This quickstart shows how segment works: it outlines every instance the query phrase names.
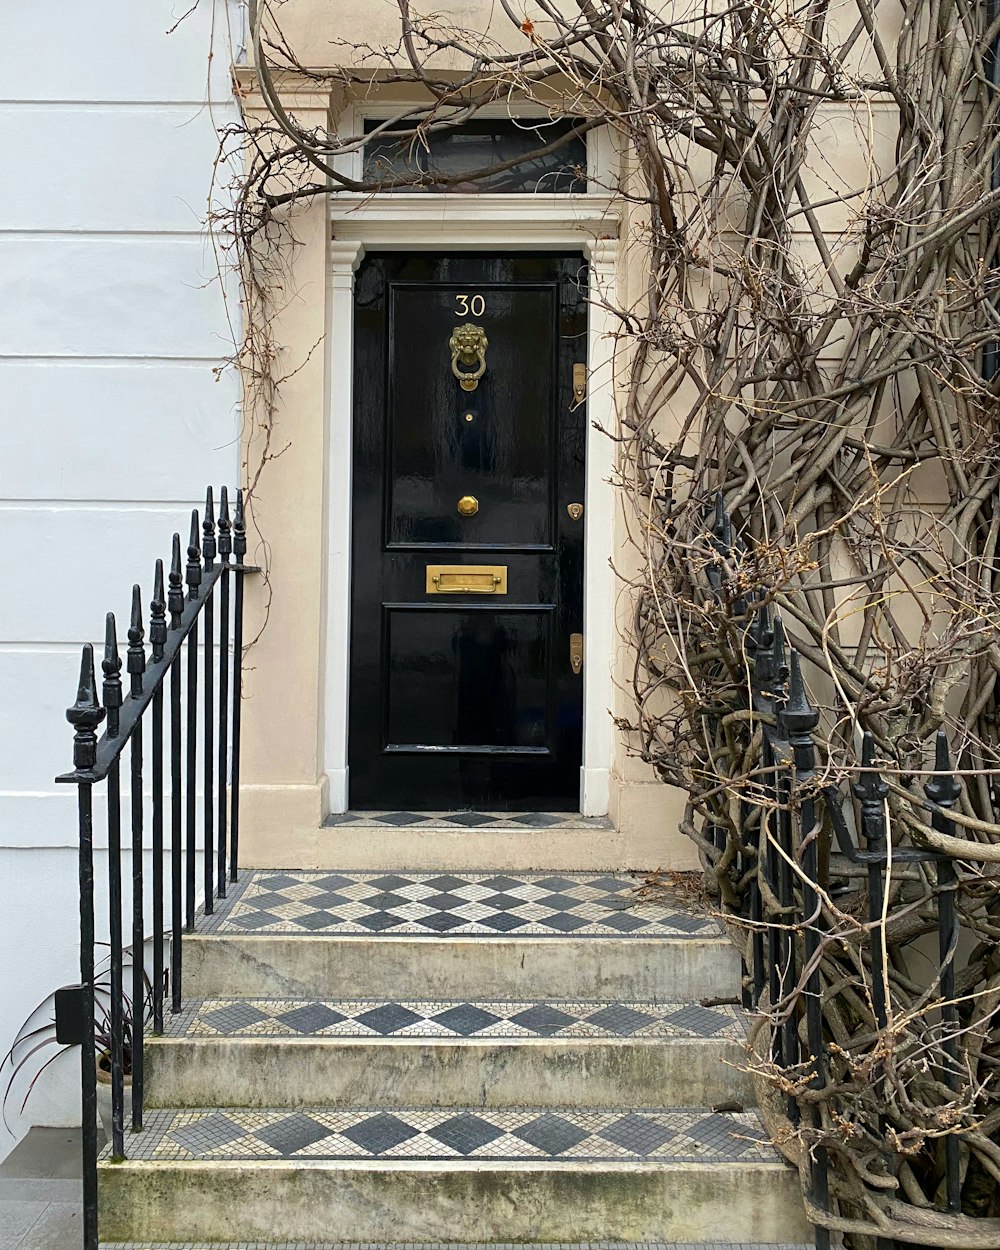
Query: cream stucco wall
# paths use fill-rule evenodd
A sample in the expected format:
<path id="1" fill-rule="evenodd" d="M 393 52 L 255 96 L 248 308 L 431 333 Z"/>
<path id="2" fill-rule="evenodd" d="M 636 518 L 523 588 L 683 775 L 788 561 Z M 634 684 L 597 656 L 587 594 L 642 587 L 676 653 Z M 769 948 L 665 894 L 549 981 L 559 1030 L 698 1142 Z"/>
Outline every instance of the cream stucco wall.
<path id="1" fill-rule="evenodd" d="M 352 417 L 331 404 L 331 345 L 343 328 L 332 323 L 327 292 L 331 233 L 327 205 L 318 199 L 292 213 L 290 222 L 297 244 L 289 253 L 288 279 L 274 329 L 282 348 L 281 371 L 288 375 L 273 423 L 268 453 L 282 452 L 257 474 L 264 441 L 253 429 L 244 446 L 248 475 L 256 481 L 253 520 L 259 540 L 267 546 L 271 586 L 255 591 L 250 603 L 259 622 L 268 617 L 247 682 L 245 846 L 263 862 L 281 863 L 290 856 L 333 862 L 338 854 L 376 861 L 418 853 L 404 843 L 358 849 L 316 832 L 330 798 L 324 793 L 323 732 L 324 637 L 331 552 L 325 538 L 330 483 L 324 481 L 332 428 Z M 697 861 L 691 844 L 677 832 L 684 796 L 660 784 L 635 754 L 625 735 L 616 733 L 608 764 L 611 770 L 609 812 L 617 832 L 601 846 L 578 854 L 605 860 L 602 866 L 693 867 Z M 284 32 L 304 64 L 329 67 L 349 55 L 354 66 L 367 63 L 361 44 L 378 51 L 398 41 L 397 6 L 353 0 L 334 6 L 315 0 L 291 0 L 281 9 Z M 862 190 L 879 177 L 879 152 L 890 156 L 894 127 L 884 105 L 867 102 L 863 115 L 844 105 L 830 106 L 807 162 L 805 180 L 830 188 Z M 616 603 L 617 635 L 612 657 L 615 691 L 610 711 L 626 721 L 633 713 L 628 683 L 633 659 L 627 643 L 631 604 L 625 585 L 636 559 L 622 505 L 614 510 L 612 549 L 621 579 Z M 621 302 L 627 307 L 641 298 L 644 272 L 634 209 L 620 211 L 621 250 L 616 274 Z M 511 38 L 509 21 L 487 0 L 438 6 L 443 20 L 488 37 Z M 316 95 L 316 85 L 284 80 L 288 107 L 310 125 L 334 124 L 350 98 L 341 91 L 330 101 Z M 832 241 L 851 246 L 844 234 L 852 208 L 841 205 L 822 210 L 822 224 Z M 364 92 L 367 102 L 404 97 L 405 88 L 382 88 L 374 81 Z M 796 243 L 806 265 L 817 255 L 803 223 Z M 574 851 L 554 846 L 545 850 L 554 867 L 560 856 Z M 385 64 L 381 50 L 366 58 L 373 66 Z M 732 204 L 734 228 L 739 224 L 739 204 Z M 450 245 L 446 226 L 442 228 L 442 250 Z M 537 845 L 522 855 L 538 855 Z"/>

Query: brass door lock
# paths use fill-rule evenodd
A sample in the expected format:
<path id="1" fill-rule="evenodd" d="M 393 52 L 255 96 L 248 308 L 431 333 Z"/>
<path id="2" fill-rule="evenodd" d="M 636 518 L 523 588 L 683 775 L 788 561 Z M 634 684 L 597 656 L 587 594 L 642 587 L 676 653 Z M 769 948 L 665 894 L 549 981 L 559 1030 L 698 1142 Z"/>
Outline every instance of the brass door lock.
<path id="1" fill-rule="evenodd" d="M 571 520 L 575 522 L 579 521 L 582 517 L 584 512 L 584 504 L 575 502 L 567 505 L 567 512 Z"/>
<path id="2" fill-rule="evenodd" d="M 479 379 L 486 373 L 486 351 L 489 343 L 484 328 L 468 322 L 457 327 L 452 334 L 449 341 L 449 348 L 451 355 L 451 371 L 460 382 L 462 389 L 468 392 L 474 391 L 478 387 Z"/>
<path id="3" fill-rule="evenodd" d="M 581 633 L 571 633 L 570 638 L 569 656 L 571 668 L 574 675 L 578 675 L 582 672 L 584 655 L 584 635 Z"/>

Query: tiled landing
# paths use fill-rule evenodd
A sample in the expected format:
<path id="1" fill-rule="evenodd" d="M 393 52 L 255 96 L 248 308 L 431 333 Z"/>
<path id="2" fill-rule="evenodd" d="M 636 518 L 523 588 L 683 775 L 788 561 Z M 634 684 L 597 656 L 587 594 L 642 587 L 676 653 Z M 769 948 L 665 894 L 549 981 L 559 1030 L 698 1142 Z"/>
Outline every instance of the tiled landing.
<path id="1" fill-rule="evenodd" d="M 676 1108 L 638 1111 L 622 1109 L 470 1108 L 316 1109 L 161 1110 L 148 1112 L 144 1130 L 129 1137 L 129 1158 L 137 1161 L 366 1160 L 517 1162 L 567 1160 L 578 1162 L 778 1162 L 778 1158 L 755 1111 L 721 1114 L 702 1108 Z"/>
<path id="2" fill-rule="evenodd" d="M 387 936 L 496 937 L 505 933 L 522 937 L 656 937 L 717 936 L 720 928 L 711 917 L 667 896 L 650 900 L 641 890 L 642 880 L 629 875 L 608 873 L 328 872 L 261 870 L 246 873 L 214 914 L 198 927 L 201 933 L 382 935 Z"/>
<path id="3" fill-rule="evenodd" d="M 584 817 L 578 813 L 560 812 L 497 812 L 469 810 L 435 812 L 387 811 L 355 811 L 327 816 L 323 827 L 349 827 L 359 829 L 407 828 L 416 831 L 430 831 L 444 829 L 462 829 L 490 831 L 517 830 L 559 830 L 570 829 L 613 830 L 613 825 L 607 817 Z"/>
<path id="4" fill-rule="evenodd" d="M 168 1018 L 166 1036 L 189 1038 L 490 1038 L 709 1038 L 741 1042 L 746 1037 L 741 1013 L 732 1005 L 621 1003 L 565 1001 L 536 1002 L 312 1000 L 272 999 L 210 999 L 188 1004 L 183 1012 Z"/>

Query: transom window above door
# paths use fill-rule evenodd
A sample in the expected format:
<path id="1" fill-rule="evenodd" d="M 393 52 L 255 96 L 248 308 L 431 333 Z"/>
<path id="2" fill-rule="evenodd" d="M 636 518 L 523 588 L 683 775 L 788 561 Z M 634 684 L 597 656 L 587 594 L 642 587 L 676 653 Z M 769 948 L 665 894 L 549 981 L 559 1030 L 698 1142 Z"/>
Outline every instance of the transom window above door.
<path id="1" fill-rule="evenodd" d="M 578 131 L 579 118 L 553 119 L 501 119 L 472 121 L 454 127 L 430 132 L 426 137 L 413 137 L 413 121 L 387 123 L 369 118 L 365 123 L 365 133 L 373 136 L 365 143 L 363 173 L 365 181 L 383 183 L 385 191 L 408 192 L 584 194 L 587 190 L 587 141 Z M 457 177 L 461 180 L 444 187 L 422 182 L 393 186 L 400 178 L 422 178 Z M 460 175 L 513 162 L 519 163 L 481 178 L 463 182 Z M 566 140 L 546 155 L 530 155 L 561 140 Z"/>

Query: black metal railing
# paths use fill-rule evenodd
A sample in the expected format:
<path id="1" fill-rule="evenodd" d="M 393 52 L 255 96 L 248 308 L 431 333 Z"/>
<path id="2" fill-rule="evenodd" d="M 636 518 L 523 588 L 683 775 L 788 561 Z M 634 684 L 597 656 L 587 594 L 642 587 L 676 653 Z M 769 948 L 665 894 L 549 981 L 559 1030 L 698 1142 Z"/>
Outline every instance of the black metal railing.
<path id="1" fill-rule="evenodd" d="M 867 933 L 861 953 L 867 969 L 874 1021 L 880 1031 L 888 1027 L 889 1007 L 881 937 L 890 852 L 892 865 L 934 864 L 940 897 L 937 914 L 940 1015 L 944 1054 L 942 1078 L 957 1097 L 959 1080 L 955 958 L 960 934 L 955 894 L 958 882 L 953 858 L 913 845 L 889 846 L 885 801 L 890 789 L 876 766 L 875 740 L 870 732 L 863 733 L 860 766 L 851 773 L 851 792 L 858 802 L 857 839 L 844 813 L 845 795 L 819 773 L 815 732 L 821 716 L 808 697 L 797 650 L 787 645 L 781 616 L 769 607 L 767 587 L 736 595 L 731 609 L 744 623 L 744 647 L 753 729 L 762 733 L 760 774 L 741 800 L 739 875 L 747 886 L 740 919 L 748 934 L 742 999 L 749 1010 L 765 1009 L 772 1019 L 770 1063 L 794 1076 L 785 1085 L 821 1092 L 828 1083 L 827 1047 L 832 1040 L 825 1029 L 820 964 L 821 946 L 827 937 L 822 902 L 837 871 L 834 860 L 852 875 L 868 877 L 862 919 Z M 947 735 L 943 729 L 936 734 L 934 770 L 924 787 L 925 804 L 914 794 L 936 831 L 954 837 L 955 823 L 947 817 L 963 790 L 951 764 Z M 831 1160 L 824 1144 L 818 1097 L 802 1099 L 809 1117 L 809 1196 L 814 1215 L 831 1214 Z M 719 498 L 710 541 L 724 568 L 738 569 L 745 554 Z M 945 1211 L 961 1211 L 960 1142 L 955 1134 L 944 1137 Z M 800 1125 L 803 1112 L 793 1092 L 786 1096 L 786 1114 L 793 1125 Z M 816 1222 L 816 1250 L 830 1250 L 830 1231 Z M 712 591 L 721 592 L 723 575 L 711 564 L 707 570 Z M 877 1250 L 892 1250 L 895 1242 L 876 1238 Z M 826 829 L 832 830 L 833 847 L 824 843 Z"/>
<path id="2" fill-rule="evenodd" d="M 125 1067 L 131 1066 L 130 1125 L 137 1132 L 143 1121 L 143 1041 L 147 1026 L 156 1034 L 163 1032 L 166 996 L 173 1014 L 183 1009 L 182 932 L 195 929 L 199 907 L 207 917 L 238 875 L 240 721 L 243 610 L 246 540 L 242 491 L 237 492 L 231 521 L 227 488 L 222 487 L 217 527 L 212 490 L 208 489 L 203 523 L 194 510 L 183 573 L 180 536 L 175 532 L 165 593 L 163 561 L 157 559 L 150 608 L 148 656 L 144 636 L 141 589 L 133 586 L 126 664 L 129 688 L 124 695 L 114 613 L 106 614 L 102 697 L 99 701 L 92 645 L 84 645 L 77 699 L 66 715 L 75 732 L 72 771 L 56 779 L 78 788 L 80 929 L 80 985 L 59 991 L 56 1014 L 58 1040 L 81 1046 L 84 1250 L 98 1248 L 97 1159 L 97 1064 L 103 1059 L 110 1071 L 112 1115 L 111 1154 L 116 1160 L 127 1157 Z M 94 787 L 106 782 L 108 862 L 108 928 L 110 951 L 110 1045 L 106 1056 L 97 1055 L 94 1000 L 95 948 Z M 123 929 L 124 882 L 121 772 L 128 746 L 131 958 L 125 956 Z M 147 933 L 144 896 L 145 814 L 150 813 L 151 933 Z M 169 890 L 165 876 L 165 794 L 169 794 Z M 199 886 L 197 854 L 200 826 L 205 869 Z M 169 744 L 164 739 L 165 692 L 169 684 Z M 150 751 L 149 794 L 144 793 L 146 740 Z M 203 792 L 199 819 L 197 776 L 200 754 Z M 145 949 L 151 943 L 151 973 L 146 970 Z M 131 986 L 124 985 L 124 969 L 131 962 Z M 203 680 L 199 686 L 199 650 L 204 657 Z M 169 752 L 169 780 L 165 776 L 165 747 Z"/>

